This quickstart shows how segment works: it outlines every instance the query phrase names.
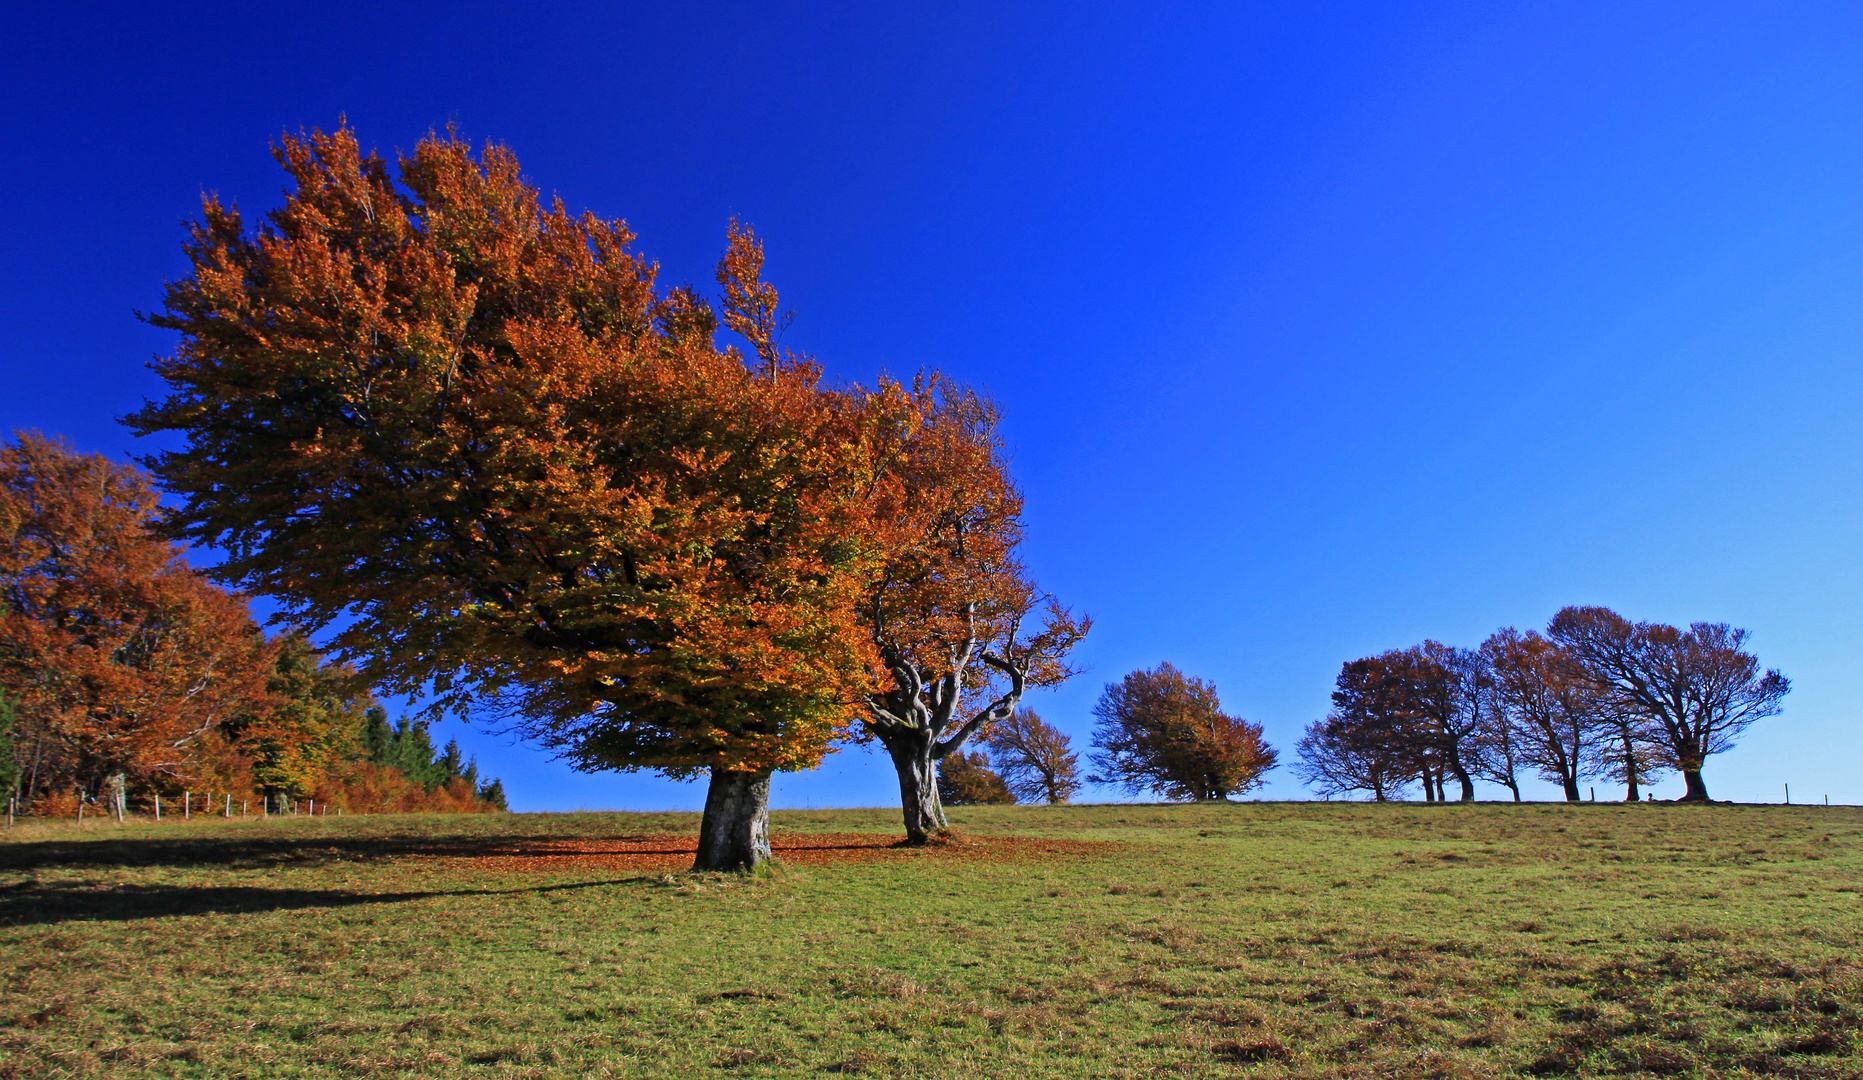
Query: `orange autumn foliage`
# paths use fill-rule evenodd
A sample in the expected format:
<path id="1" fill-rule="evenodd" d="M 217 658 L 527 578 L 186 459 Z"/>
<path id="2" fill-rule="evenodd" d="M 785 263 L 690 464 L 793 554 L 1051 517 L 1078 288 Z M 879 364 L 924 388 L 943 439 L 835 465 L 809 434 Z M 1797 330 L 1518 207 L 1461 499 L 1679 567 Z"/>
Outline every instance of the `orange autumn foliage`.
<path id="1" fill-rule="evenodd" d="M 317 797 L 342 806 L 352 788 L 358 808 L 443 811 L 492 809 L 464 782 L 427 788 L 396 769 L 367 763 L 362 734 L 372 697 L 295 633 L 267 642 L 240 596 L 229 594 L 187 566 L 181 548 L 153 533 L 158 505 L 148 477 L 142 471 L 34 434 L 0 445 L 0 691 L 15 717 L 13 756 L 22 808 L 38 816 L 73 816 L 81 800 L 108 803 L 120 774 L 128 809 L 149 810 L 156 795 L 172 800 L 192 792 L 194 805 L 233 803 L 259 813 L 260 799 Z"/>
<path id="2" fill-rule="evenodd" d="M 985 396 L 934 375 L 905 388 L 884 383 L 871 401 L 904 401 L 877 456 L 890 482 L 874 506 L 873 526 L 884 560 L 868 582 L 859 609 L 875 652 L 862 689 L 865 733 L 885 746 L 898 774 L 907 838 L 918 842 L 946 828 L 935 779 L 938 761 L 949 762 L 969 738 L 1012 716 L 1028 686 L 1052 686 L 1073 674 L 1064 658 L 1089 630 L 1091 621 L 1074 615 L 1034 584 L 1020 559 L 1023 497 L 1008 473 L 997 408 Z"/>
<path id="3" fill-rule="evenodd" d="M 207 778 L 219 728 L 239 716 L 267 706 L 266 684 L 276 652 L 251 618 L 244 599 L 217 588 L 188 567 L 178 546 L 150 535 L 145 527 L 156 510 L 156 494 L 141 471 L 33 434 L 0 445 L 0 689 L 15 703 L 21 796 L 25 803 L 80 788 L 95 792 L 111 774 L 122 773 L 131 785 L 169 791 Z"/>
<path id="4" fill-rule="evenodd" d="M 656 267 L 635 253 L 627 226 L 544 203 L 502 146 L 475 151 L 452 134 L 428 136 L 393 167 L 344 129 L 285 139 L 276 154 L 295 184 L 284 205 L 252 229 L 236 209 L 210 197 L 186 247 L 191 272 L 171 285 L 155 324 L 181 334 L 176 352 L 154 365 L 170 392 L 130 420 L 141 433 L 181 432 L 186 448 L 149 459 L 165 486 L 180 497 L 179 534 L 225 549 L 222 578 L 277 599 L 297 623 L 341 627 L 333 641 L 366 680 L 395 692 L 430 692 L 438 710 L 501 702 L 523 730 L 582 767 L 763 771 L 812 767 L 849 720 L 873 649 L 854 608 L 875 555 L 866 523 L 870 491 L 859 486 L 876 423 L 867 398 L 824 392 L 814 363 L 776 347 L 774 291 L 760 281 L 761 250 L 748 230 L 733 227 L 720 272 L 724 323 L 752 344 L 752 357 L 713 343 L 721 316 L 689 289 L 655 292 Z"/>
<path id="5" fill-rule="evenodd" d="M 309 797 L 319 805 L 339 807 L 347 813 L 495 813 L 498 808 L 478 796 L 471 783 L 460 777 L 451 778 L 431 791 L 395 768 L 364 761 L 347 761 L 324 775 Z"/>

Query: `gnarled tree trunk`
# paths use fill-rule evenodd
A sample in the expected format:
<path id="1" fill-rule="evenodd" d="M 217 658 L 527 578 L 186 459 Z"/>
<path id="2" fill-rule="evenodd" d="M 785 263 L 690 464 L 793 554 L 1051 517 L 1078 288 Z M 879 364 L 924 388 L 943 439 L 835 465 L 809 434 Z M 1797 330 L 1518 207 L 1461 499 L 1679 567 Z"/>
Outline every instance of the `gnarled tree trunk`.
<path id="1" fill-rule="evenodd" d="M 948 834 L 948 823 L 943 813 L 936 781 L 936 765 L 933 742 L 929 737 L 913 738 L 923 732 L 907 731 L 884 739 L 899 779 L 903 817 L 908 843 L 923 844 L 933 837 Z"/>
<path id="2" fill-rule="evenodd" d="M 1471 802 L 1475 800 L 1475 791 L 1471 776 L 1459 757 L 1450 758 L 1450 770 L 1456 778 L 1460 786 L 1460 802 Z M 1447 802 L 1446 790 L 1441 789 L 1442 801 Z"/>
<path id="3" fill-rule="evenodd" d="M 768 836 L 768 802 L 771 773 L 767 770 L 756 772 L 713 768 L 701 828 L 695 871 L 734 871 L 751 869 L 772 857 Z"/>
<path id="4" fill-rule="evenodd" d="M 1009 677 L 1010 689 L 965 722 L 956 715 L 963 694 L 966 668 L 978 651 L 974 640 L 953 651 L 948 668 L 934 677 L 893 650 L 883 648 L 896 683 L 893 692 L 868 696 L 868 730 L 880 740 L 892 758 L 900 782 L 903 815 L 908 844 L 920 844 L 949 831 L 936 787 L 936 762 L 958 750 L 972 733 L 1012 715 L 1026 687 L 1027 661 L 982 653 L 982 661 Z"/>
<path id="5" fill-rule="evenodd" d="M 1682 771 L 1686 787 L 1685 793 L 1681 801 L 1688 802 L 1705 802 L 1712 801 L 1706 787 L 1699 768 L 1691 769 L 1684 768 Z"/>

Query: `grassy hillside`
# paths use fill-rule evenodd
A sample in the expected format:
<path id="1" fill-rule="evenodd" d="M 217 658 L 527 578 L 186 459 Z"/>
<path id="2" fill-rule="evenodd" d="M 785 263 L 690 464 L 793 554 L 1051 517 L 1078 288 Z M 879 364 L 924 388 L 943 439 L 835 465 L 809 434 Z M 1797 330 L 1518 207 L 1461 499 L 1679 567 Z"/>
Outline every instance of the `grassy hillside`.
<path id="1" fill-rule="evenodd" d="M 952 815 L 977 844 L 941 852 L 891 851 L 843 834 L 892 832 L 890 811 L 778 813 L 776 834 L 814 843 L 790 869 L 746 880 L 667 873 L 695 816 L 610 814 L 18 826 L 0 844 L 0 1076 L 764 1077 L 851 1074 L 953 1078 L 1140 1077 L 1863 1076 L 1863 809 L 1822 807 L 1251 804 L 1183 807 L 975 808 Z"/>

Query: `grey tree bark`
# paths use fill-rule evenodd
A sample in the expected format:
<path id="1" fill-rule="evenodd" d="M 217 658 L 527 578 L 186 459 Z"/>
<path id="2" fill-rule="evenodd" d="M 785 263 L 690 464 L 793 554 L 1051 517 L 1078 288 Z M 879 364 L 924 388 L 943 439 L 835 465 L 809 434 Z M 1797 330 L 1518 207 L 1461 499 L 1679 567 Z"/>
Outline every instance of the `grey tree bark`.
<path id="1" fill-rule="evenodd" d="M 909 842 L 922 843 L 933 836 L 947 833 L 949 827 L 943 811 L 936 778 L 935 746 L 930 738 L 922 739 L 897 736 L 886 746 L 894 763 L 900 786 L 903 816 Z"/>
<path id="2" fill-rule="evenodd" d="M 772 857 L 768 836 L 768 801 L 771 775 L 769 771 L 753 772 L 713 768 L 701 825 L 695 871 L 736 871 L 752 869 Z"/>
<path id="3" fill-rule="evenodd" d="M 972 640 L 953 650 L 943 674 L 935 677 L 892 648 L 882 648 L 894 680 L 892 692 L 867 697 L 867 728 L 886 748 L 895 765 L 901 786 L 902 813 L 908 844 L 922 844 L 949 831 L 936 788 L 936 763 L 961 747 L 971 735 L 988 724 L 1010 718 L 1026 687 L 1027 665 L 1011 657 L 980 653 L 978 641 Z M 1009 678 L 1009 690 L 967 720 L 958 718 L 967 668 L 977 658 Z"/>

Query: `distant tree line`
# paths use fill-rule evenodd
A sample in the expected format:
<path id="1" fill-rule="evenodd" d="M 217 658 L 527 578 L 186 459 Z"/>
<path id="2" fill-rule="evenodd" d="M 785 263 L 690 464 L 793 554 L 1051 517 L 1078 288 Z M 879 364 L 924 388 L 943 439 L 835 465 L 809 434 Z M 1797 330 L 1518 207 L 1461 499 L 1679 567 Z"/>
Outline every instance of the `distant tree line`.
<path id="1" fill-rule="evenodd" d="M 147 806 L 153 797 L 212 793 L 252 805 L 310 799 L 351 812 L 502 809 L 505 796 L 498 781 L 482 782 L 454 744 L 436 754 L 422 725 L 388 728 L 386 714 L 347 668 L 329 663 L 304 636 L 292 631 L 268 638 L 254 621 L 244 597 L 227 592 L 187 566 L 178 546 L 156 534 L 156 495 L 146 473 L 35 435 L 22 434 L 0 446 L 0 788 L 24 812 L 62 814 L 101 796 L 125 805 Z"/>
<path id="2" fill-rule="evenodd" d="M 1505 786 L 1518 802 L 1522 774 L 1556 783 L 1570 802 L 1581 799 L 1581 783 L 1595 778 L 1624 784 L 1627 801 L 1639 801 L 1644 786 L 1668 771 L 1683 775 L 1686 802 L 1709 799 L 1703 771 L 1707 758 L 1729 749 L 1752 722 L 1778 713 L 1791 684 L 1745 649 L 1749 633 L 1724 623 L 1694 623 L 1685 630 L 1660 623 L 1633 622 L 1604 607 L 1567 607 L 1556 614 L 1543 633 L 1503 628 L 1474 650 L 1430 642 L 1346 662 L 1337 677 L 1329 715 L 1309 726 L 1298 746 L 1296 771 L 1315 791 L 1328 795 L 1365 794 L 1378 801 L 1401 797 L 1412 784 L 1420 785 L 1425 801 L 1473 800 L 1477 779 Z"/>

